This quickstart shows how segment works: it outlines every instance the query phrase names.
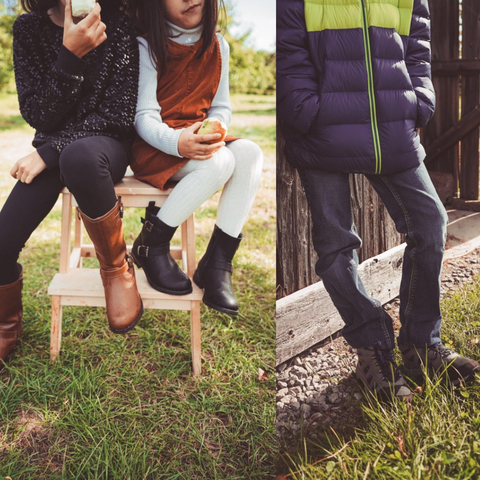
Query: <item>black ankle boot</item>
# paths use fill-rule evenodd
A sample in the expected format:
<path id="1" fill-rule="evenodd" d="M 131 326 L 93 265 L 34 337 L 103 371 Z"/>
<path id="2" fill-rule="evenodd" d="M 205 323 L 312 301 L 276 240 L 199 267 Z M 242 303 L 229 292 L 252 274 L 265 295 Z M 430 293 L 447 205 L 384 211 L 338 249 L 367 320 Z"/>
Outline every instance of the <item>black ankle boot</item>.
<path id="1" fill-rule="evenodd" d="M 241 233 L 238 238 L 231 237 L 215 225 L 214 231 L 206 251 L 199 263 L 193 278 L 195 282 L 199 287 L 204 289 L 203 301 L 206 305 L 223 313 L 234 315 L 238 315 L 238 302 L 235 296 L 231 282 L 232 269 L 232 260 L 238 248 L 243 235 Z"/>
<path id="2" fill-rule="evenodd" d="M 192 285 L 190 279 L 180 268 L 170 253 L 170 241 L 178 227 L 170 227 L 159 219 L 157 215 L 160 208 L 155 206 L 155 202 L 151 201 L 146 209 L 145 215 L 146 219 L 142 218 L 143 228 L 133 245 L 131 253 L 135 263 L 139 268 L 143 268 L 149 284 L 156 290 L 165 293 L 173 295 L 185 295 L 192 292 Z"/>

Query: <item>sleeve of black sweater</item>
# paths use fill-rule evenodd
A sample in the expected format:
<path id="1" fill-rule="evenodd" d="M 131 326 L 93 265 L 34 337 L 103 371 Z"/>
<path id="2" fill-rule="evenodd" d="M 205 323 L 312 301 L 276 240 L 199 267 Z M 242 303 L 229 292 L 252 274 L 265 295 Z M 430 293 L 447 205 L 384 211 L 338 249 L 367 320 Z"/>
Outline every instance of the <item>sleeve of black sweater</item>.
<path id="1" fill-rule="evenodd" d="M 98 109 L 90 113 L 73 127 L 74 131 L 81 132 L 89 132 L 93 135 L 98 135 L 100 130 L 103 134 L 124 140 L 132 137 L 138 92 L 139 64 L 139 50 L 133 25 L 125 15 L 120 15 L 117 27 L 110 35 L 107 28 L 111 47 L 109 55 L 113 55 L 115 59 L 105 94 Z M 70 142 L 59 144 L 62 149 Z"/>
<path id="2" fill-rule="evenodd" d="M 65 147 L 77 139 L 92 135 L 107 135 L 119 139 L 130 138 L 133 130 L 138 84 L 138 47 L 132 26 L 125 15 L 118 15 L 107 30 L 108 55 L 112 55 L 115 60 L 113 69 L 107 75 L 107 89 L 98 108 L 72 125 L 71 120 L 75 118 L 74 109 L 82 100 L 81 95 L 82 71 L 84 62 L 62 46 L 58 58 L 51 72 L 45 72 L 41 61 L 34 61 L 34 67 L 16 70 L 16 78 L 21 112 L 28 123 L 41 132 L 52 133 L 52 140 L 36 148 L 49 169 L 58 166 L 60 154 Z M 27 48 L 19 35 L 17 53 L 19 58 L 31 59 L 30 49 L 34 49 L 34 44 Z M 62 128 L 69 119 L 68 131 Z M 43 76 L 42 86 L 39 81 Z M 15 29 L 20 31 L 21 26 Z"/>
<path id="3" fill-rule="evenodd" d="M 49 67 L 47 62 L 39 47 L 40 42 L 37 41 L 38 29 L 34 18 L 22 14 L 15 22 L 13 28 L 13 51 L 15 78 L 21 114 L 26 121 L 35 129 L 46 133 L 55 131 L 59 128 L 71 109 L 77 105 L 81 91 L 81 84 L 83 80 L 81 74 L 84 62 L 63 46 L 53 67 Z"/>

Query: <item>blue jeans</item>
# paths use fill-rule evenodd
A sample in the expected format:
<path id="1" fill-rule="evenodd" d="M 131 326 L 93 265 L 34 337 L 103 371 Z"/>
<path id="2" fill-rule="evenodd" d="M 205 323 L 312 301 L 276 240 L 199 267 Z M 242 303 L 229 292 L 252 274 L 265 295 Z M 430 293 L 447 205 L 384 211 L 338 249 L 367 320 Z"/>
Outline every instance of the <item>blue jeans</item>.
<path id="1" fill-rule="evenodd" d="M 365 175 L 382 200 L 394 222 L 397 230 L 407 235 L 400 290 L 400 314 L 401 328 L 398 340 L 399 347 L 415 345 L 421 347 L 440 342 L 441 313 L 439 304 L 440 294 L 440 280 L 448 217 L 431 181 L 424 163 L 417 167 L 400 173 L 385 175 Z M 384 349 L 393 349 L 395 344 L 392 319 L 384 310 L 379 301 L 370 297 L 357 273 L 358 259 L 355 249 L 361 247 L 361 240 L 353 223 L 348 174 L 315 170 L 301 170 L 300 174 L 312 215 L 314 247 L 318 255 L 315 272 L 322 278 L 325 287 L 345 323 L 342 333 L 347 342 L 354 348 L 373 346 Z"/>

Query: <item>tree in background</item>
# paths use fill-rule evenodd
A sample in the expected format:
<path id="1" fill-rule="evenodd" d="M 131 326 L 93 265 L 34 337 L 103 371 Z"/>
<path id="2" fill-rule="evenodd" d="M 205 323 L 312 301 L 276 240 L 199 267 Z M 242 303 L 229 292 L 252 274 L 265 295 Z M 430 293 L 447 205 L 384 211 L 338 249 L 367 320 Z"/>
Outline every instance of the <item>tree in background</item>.
<path id="1" fill-rule="evenodd" d="M 12 42 L 13 40 L 12 27 L 15 20 L 18 15 L 17 8 L 4 2 L 0 3 L 0 91 L 4 91 L 14 89 L 13 78 L 13 59 Z"/>
<path id="2" fill-rule="evenodd" d="M 223 19 L 223 23 L 227 25 L 222 28 L 223 33 L 230 46 L 231 53 L 230 58 L 230 87 L 232 92 L 241 93 L 265 93 L 274 91 L 276 88 L 276 57 L 275 53 L 260 50 L 256 50 L 252 47 L 246 46 L 252 31 L 249 31 L 238 37 L 233 36 L 230 31 L 231 27 L 236 24 L 234 20 L 234 7 L 231 1 L 226 1 L 227 13 L 227 20 Z"/>

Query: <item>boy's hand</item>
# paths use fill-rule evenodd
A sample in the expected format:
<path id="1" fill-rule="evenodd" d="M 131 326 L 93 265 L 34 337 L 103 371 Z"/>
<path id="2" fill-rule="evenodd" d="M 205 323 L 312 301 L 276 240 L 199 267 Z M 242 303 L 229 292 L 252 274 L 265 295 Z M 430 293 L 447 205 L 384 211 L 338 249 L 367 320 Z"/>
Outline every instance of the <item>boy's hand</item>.
<path id="1" fill-rule="evenodd" d="M 71 11 L 71 0 L 67 0 L 65 7 L 64 30 L 63 45 L 78 57 L 81 58 L 106 40 L 107 36 L 105 32 L 107 26 L 101 20 L 100 15 L 101 7 L 97 2 L 94 8 L 87 16 L 77 23 L 74 23 Z"/>
<path id="2" fill-rule="evenodd" d="M 197 135 L 196 133 L 202 124 L 202 122 L 198 122 L 183 130 L 178 141 L 178 150 L 182 157 L 197 160 L 206 160 L 212 158 L 214 153 L 224 146 L 225 146 L 225 142 L 221 142 L 210 144 L 204 143 L 206 142 L 217 140 L 221 138 L 221 133 L 202 135 Z"/>
<path id="3" fill-rule="evenodd" d="M 47 167 L 43 160 L 40 156 L 36 150 L 30 154 L 18 160 L 13 166 L 10 172 L 11 176 L 16 179 L 26 184 L 30 184 L 37 175 L 47 168 Z"/>

